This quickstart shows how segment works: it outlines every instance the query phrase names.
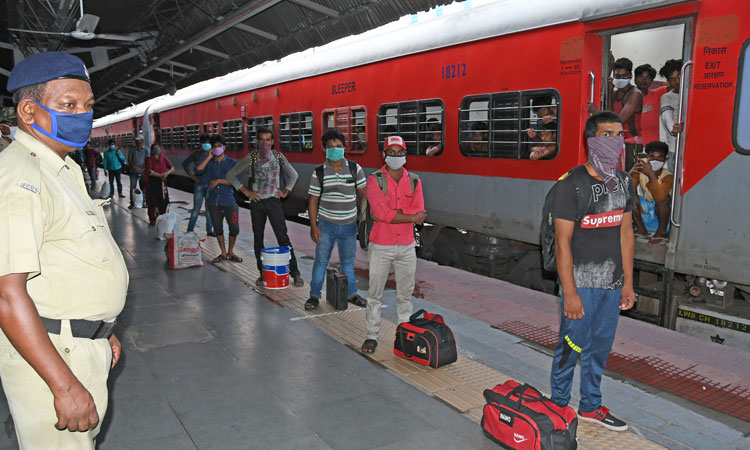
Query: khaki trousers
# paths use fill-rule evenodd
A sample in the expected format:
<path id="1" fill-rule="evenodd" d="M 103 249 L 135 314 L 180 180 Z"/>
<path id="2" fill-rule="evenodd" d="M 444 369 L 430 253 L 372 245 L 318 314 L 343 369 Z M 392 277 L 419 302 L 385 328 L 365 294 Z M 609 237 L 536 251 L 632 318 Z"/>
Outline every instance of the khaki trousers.
<path id="1" fill-rule="evenodd" d="M 391 269 L 392 264 L 396 282 L 397 300 L 397 315 L 399 323 L 408 321 L 412 311 L 412 294 L 414 289 L 417 258 L 415 248 L 415 243 L 406 246 L 394 245 L 380 245 L 370 242 L 368 248 L 369 270 L 369 287 L 367 299 L 366 326 L 366 339 L 372 339 L 377 340 L 381 326 L 381 309 L 382 297 L 387 279 Z"/>
<path id="2" fill-rule="evenodd" d="M 5 394 L 8 401 L 19 444 L 20 450 L 93 450 L 107 408 L 108 398 L 107 380 L 112 356 L 111 349 L 107 339 L 92 340 L 72 337 L 69 321 L 63 321 L 60 335 L 48 334 L 58 352 L 77 378 L 91 394 L 95 402 L 100 420 L 96 428 L 87 432 L 58 431 L 53 425 L 58 421 L 54 407 L 54 398 L 48 386 L 31 366 L 24 360 L 10 343 L 5 335 L 0 332 L 0 377 Z"/>

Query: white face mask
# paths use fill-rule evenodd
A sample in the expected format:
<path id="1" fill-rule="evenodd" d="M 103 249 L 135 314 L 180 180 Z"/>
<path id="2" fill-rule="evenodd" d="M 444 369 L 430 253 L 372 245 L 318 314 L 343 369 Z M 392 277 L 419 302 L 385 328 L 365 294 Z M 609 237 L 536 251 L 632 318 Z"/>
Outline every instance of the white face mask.
<path id="1" fill-rule="evenodd" d="M 653 171 L 655 172 L 659 170 L 664 166 L 665 162 L 656 160 L 651 160 L 649 162 Z"/>
<path id="2" fill-rule="evenodd" d="M 387 166 L 393 170 L 397 170 L 401 168 L 405 164 L 406 160 L 406 156 L 386 156 L 385 161 Z"/>
<path id="3" fill-rule="evenodd" d="M 622 89 L 629 85 L 631 80 L 631 78 L 627 78 L 625 79 L 614 79 L 613 81 L 614 87 L 618 89 Z"/>

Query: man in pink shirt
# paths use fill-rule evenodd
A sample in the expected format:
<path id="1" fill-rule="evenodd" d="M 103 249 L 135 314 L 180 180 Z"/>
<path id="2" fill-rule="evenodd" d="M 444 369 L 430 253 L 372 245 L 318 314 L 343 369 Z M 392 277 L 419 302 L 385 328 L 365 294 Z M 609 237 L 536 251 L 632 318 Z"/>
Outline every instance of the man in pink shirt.
<path id="1" fill-rule="evenodd" d="M 406 145 L 400 136 L 391 136 L 385 139 L 383 154 L 385 163 L 379 171 L 370 175 L 367 182 L 366 195 L 374 221 L 370 235 L 368 248 L 369 266 L 369 289 L 367 299 L 366 328 L 366 339 L 361 348 L 363 353 L 374 353 L 381 325 L 381 299 L 392 264 L 396 281 L 398 323 L 407 322 L 412 312 L 412 295 L 415 283 L 416 257 L 414 231 L 414 224 L 422 224 L 426 217 L 421 181 L 415 174 L 410 174 L 403 166 L 406 161 Z"/>

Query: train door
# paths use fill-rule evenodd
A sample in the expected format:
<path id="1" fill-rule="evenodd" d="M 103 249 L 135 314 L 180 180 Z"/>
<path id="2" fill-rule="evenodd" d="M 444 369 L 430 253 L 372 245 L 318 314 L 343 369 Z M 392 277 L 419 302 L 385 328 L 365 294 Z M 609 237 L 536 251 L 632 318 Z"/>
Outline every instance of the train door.
<path id="1" fill-rule="evenodd" d="M 632 115 L 630 121 L 625 116 L 626 140 L 626 152 L 624 161 L 629 170 L 639 158 L 644 158 L 645 148 L 651 142 L 665 140 L 661 122 L 661 97 L 670 90 L 667 79 L 659 73 L 669 60 L 675 60 L 681 70 L 683 61 L 687 61 L 692 53 L 693 17 L 665 18 L 645 23 L 643 18 L 635 16 L 608 23 L 607 29 L 592 31 L 586 38 L 588 55 L 598 50 L 599 67 L 590 65 L 591 96 L 599 108 L 627 114 L 626 105 L 630 96 L 640 91 L 642 99 L 639 120 Z M 676 252 L 679 227 L 667 226 L 668 239 L 652 239 L 660 226 L 655 204 L 644 183 L 636 187 L 641 206 L 651 220 L 644 220 L 645 230 L 637 230 L 646 237 L 636 238 L 634 283 L 640 301 L 632 315 L 663 326 L 669 326 L 670 304 L 674 265 L 668 262 L 668 252 Z M 679 179 L 681 172 L 673 175 L 673 187 L 677 187 L 678 195 L 672 195 L 670 205 L 678 215 L 680 206 Z M 684 136 L 689 131 L 685 128 L 677 137 L 670 136 L 675 143 L 669 146 L 671 159 L 676 154 L 674 150 L 684 143 Z M 630 68 L 631 79 L 626 80 L 622 66 Z M 683 103 L 687 98 L 688 89 L 684 89 L 679 97 Z M 601 87 L 597 96 L 594 89 L 595 85 Z M 660 174 L 666 176 L 666 165 Z M 667 222 L 662 215 L 662 223 Z"/>

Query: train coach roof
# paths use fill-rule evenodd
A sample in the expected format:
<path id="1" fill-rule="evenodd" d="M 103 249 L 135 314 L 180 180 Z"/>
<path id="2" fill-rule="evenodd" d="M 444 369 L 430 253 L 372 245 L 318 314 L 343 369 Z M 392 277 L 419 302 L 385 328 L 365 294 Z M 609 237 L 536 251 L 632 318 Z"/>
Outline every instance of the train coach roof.
<path id="1" fill-rule="evenodd" d="M 415 24 L 407 20 L 401 20 L 358 35 L 341 39 L 319 47 L 294 54 L 275 62 L 266 63 L 207 81 L 200 89 L 187 88 L 179 90 L 176 95 L 160 97 L 146 103 L 153 104 L 149 112 L 158 112 L 286 82 L 430 50 L 523 31 L 578 21 L 588 21 L 640 10 L 651 9 L 684 2 L 689 0 L 503 0 L 441 16 L 435 16 Z M 143 114 L 146 108 L 143 103 L 133 108 L 95 121 L 95 126 L 103 126 Z"/>

